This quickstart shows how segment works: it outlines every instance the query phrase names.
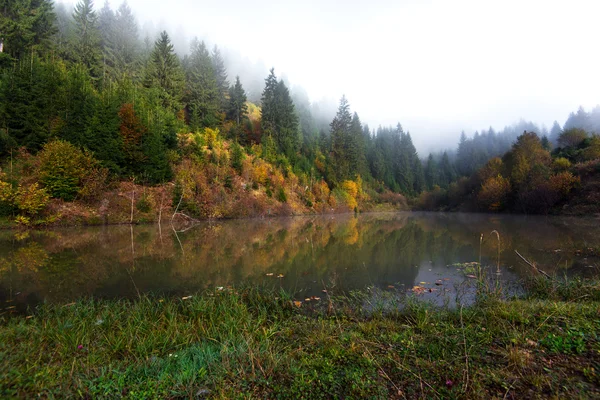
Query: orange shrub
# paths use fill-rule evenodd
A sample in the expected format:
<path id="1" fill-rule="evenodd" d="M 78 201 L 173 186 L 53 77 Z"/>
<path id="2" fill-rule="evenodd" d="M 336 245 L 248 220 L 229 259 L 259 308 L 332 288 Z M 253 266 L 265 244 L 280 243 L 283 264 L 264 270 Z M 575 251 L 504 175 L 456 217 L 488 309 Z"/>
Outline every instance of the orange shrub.
<path id="1" fill-rule="evenodd" d="M 502 209 L 505 205 L 511 188 L 509 180 L 499 175 L 489 178 L 483 183 L 481 188 L 477 197 L 480 206 L 490 211 L 497 211 Z"/>
<path id="2" fill-rule="evenodd" d="M 314 184 L 313 183 L 312 191 L 314 194 L 316 201 L 324 203 L 328 200 L 330 194 L 330 190 L 327 184 L 324 180 L 319 181 Z"/>
<path id="3" fill-rule="evenodd" d="M 262 185 L 266 184 L 268 176 L 269 169 L 268 168 L 268 164 L 263 161 L 264 160 L 256 159 L 252 169 L 251 174 L 252 180 L 257 183 Z"/>
<path id="4" fill-rule="evenodd" d="M 580 183 L 580 178 L 575 176 L 570 172 L 562 172 L 557 174 L 550 177 L 549 182 L 550 186 L 552 190 L 558 193 L 562 196 L 568 195 L 570 191 Z"/>

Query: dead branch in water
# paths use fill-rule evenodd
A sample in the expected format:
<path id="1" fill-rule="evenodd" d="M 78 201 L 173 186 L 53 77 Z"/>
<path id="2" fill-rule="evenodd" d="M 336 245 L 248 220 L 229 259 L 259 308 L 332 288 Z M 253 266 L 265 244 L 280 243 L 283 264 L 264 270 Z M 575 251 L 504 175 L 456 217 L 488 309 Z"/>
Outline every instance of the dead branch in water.
<path id="1" fill-rule="evenodd" d="M 173 225 L 174 218 L 178 215 L 182 216 L 192 223 L 192 224 L 201 222 L 201 221 L 186 214 L 177 210 L 179 209 L 183 198 L 183 194 L 182 194 L 178 203 L 171 218 L 171 226 L 174 231 L 175 231 L 175 229 Z M 178 232 L 183 232 L 189 229 L 188 227 L 187 229 Z"/>
<path id="2" fill-rule="evenodd" d="M 516 250 L 515 251 L 515 252 L 524 262 L 530 266 L 536 271 L 539 273 L 540 273 L 549 279 L 553 280 L 553 278 L 548 274 L 544 271 L 540 269 L 533 263 L 532 263 L 526 259 Z"/>

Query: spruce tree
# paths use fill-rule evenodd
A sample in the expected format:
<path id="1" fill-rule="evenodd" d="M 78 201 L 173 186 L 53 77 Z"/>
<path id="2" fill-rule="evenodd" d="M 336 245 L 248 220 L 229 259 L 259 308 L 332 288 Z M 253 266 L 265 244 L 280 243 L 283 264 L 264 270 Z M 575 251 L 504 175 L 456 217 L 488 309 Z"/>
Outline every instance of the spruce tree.
<path id="1" fill-rule="evenodd" d="M 53 3 L 49 0 L 0 0 L 0 53 L 5 53 L 15 58 L 19 58 L 34 51 L 39 51 L 46 47 L 47 41 L 57 30 L 54 24 L 56 16 L 53 11 Z"/>
<path id="2" fill-rule="evenodd" d="M 238 75 L 236 79 L 235 85 L 231 86 L 229 90 L 229 98 L 227 112 L 227 117 L 238 125 L 248 112 L 248 108 L 246 103 L 247 99 L 245 91 L 242 86 Z"/>
<path id="3" fill-rule="evenodd" d="M 212 52 L 212 63 L 215 76 L 218 93 L 219 98 L 222 109 L 226 109 L 227 105 L 227 98 L 229 87 L 227 72 L 223 58 L 220 51 L 216 45 L 215 45 Z"/>
<path id="4" fill-rule="evenodd" d="M 294 158 L 300 142 L 298 120 L 293 102 L 288 89 L 283 81 L 277 81 L 273 68 L 265 81 L 265 88 L 262 95 L 261 124 L 265 134 L 272 136 L 276 144 L 279 151 L 284 154 L 290 159 Z"/>
<path id="5" fill-rule="evenodd" d="M 174 48 L 166 31 L 162 31 L 160 36 L 156 41 L 148 63 L 146 72 L 145 85 L 150 88 L 159 88 L 161 91 L 161 97 L 163 106 L 173 111 L 178 111 L 184 84 L 183 74 L 178 57 L 174 52 Z"/>
<path id="6" fill-rule="evenodd" d="M 93 0 L 80 0 L 76 5 L 72 16 L 74 23 L 72 56 L 75 61 L 80 63 L 86 67 L 90 75 L 94 78 L 99 78 L 101 74 L 100 32 L 98 28 L 98 18 L 94 8 L 94 4 Z"/>
<path id="7" fill-rule="evenodd" d="M 343 96 L 340 101 L 339 107 L 336 115 L 330 125 L 331 129 L 331 147 L 332 169 L 334 173 L 333 180 L 340 182 L 350 176 L 349 149 L 348 149 L 350 133 L 352 121 L 352 117 L 349 104 L 345 96 Z"/>
<path id="8" fill-rule="evenodd" d="M 194 130 L 203 127 L 214 127 L 220 120 L 219 111 L 221 106 L 216 77 L 212 62 L 208 51 L 204 42 L 199 42 L 196 38 L 191 45 L 191 54 L 186 60 L 185 66 L 186 84 L 186 94 L 184 99 L 189 115 L 190 125 Z"/>
<path id="9" fill-rule="evenodd" d="M 138 37 L 138 27 L 134 16 L 126 1 L 119 6 L 115 15 L 114 28 L 111 37 L 110 52 L 109 56 L 113 69 L 112 74 L 114 78 L 119 79 L 124 77 L 131 78 L 136 78 L 139 48 Z"/>
<path id="10" fill-rule="evenodd" d="M 425 171 L 424 171 L 427 189 L 432 190 L 435 185 L 439 185 L 439 174 L 437 162 L 435 160 L 433 154 L 429 154 L 425 168 Z"/>
<path id="11" fill-rule="evenodd" d="M 368 176 L 367 165 L 365 150 L 365 144 L 362 125 L 358 114 L 355 112 L 352 119 L 348 140 L 348 153 L 349 171 L 350 173 L 349 178 L 353 179 L 358 174 L 365 178 Z"/>
<path id="12" fill-rule="evenodd" d="M 440 171 L 440 186 L 446 188 L 449 184 L 457 179 L 457 174 L 455 169 L 453 165 L 450 161 L 447 152 L 444 152 L 441 160 L 439 169 Z"/>

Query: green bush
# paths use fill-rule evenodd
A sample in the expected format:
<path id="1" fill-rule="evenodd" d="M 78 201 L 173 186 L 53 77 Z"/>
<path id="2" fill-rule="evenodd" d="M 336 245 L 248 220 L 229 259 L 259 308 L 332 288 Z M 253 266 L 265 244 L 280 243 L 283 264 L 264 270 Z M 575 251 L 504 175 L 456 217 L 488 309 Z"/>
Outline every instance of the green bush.
<path id="1" fill-rule="evenodd" d="M 73 200 L 79 193 L 83 187 L 84 180 L 97 166 L 97 161 L 88 153 L 80 150 L 70 143 L 62 140 L 58 140 L 47 143 L 43 148 L 38 155 L 39 163 L 37 173 L 40 181 L 43 185 L 53 197 L 69 201 Z"/>
<path id="2" fill-rule="evenodd" d="M 16 210 L 14 204 L 14 194 L 15 196 L 14 190 L 11 184 L 7 182 L 0 181 L 0 217 L 5 217 L 13 215 Z"/>
<path id="3" fill-rule="evenodd" d="M 136 205 L 136 209 L 141 212 L 143 213 L 147 213 L 151 211 L 151 204 L 147 196 L 144 195 L 137 201 Z"/>
<path id="4" fill-rule="evenodd" d="M 232 145 L 231 154 L 231 166 L 236 170 L 238 174 L 242 174 L 243 167 L 243 163 L 245 156 L 245 155 L 241 146 L 236 142 Z"/>
<path id="5" fill-rule="evenodd" d="M 283 187 L 281 187 L 278 192 L 278 196 L 277 197 L 278 201 L 283 202 L 287 202 L 287 196 Z"/>
<path id="6" fill-rule="evenodd" d="M 33 216 L 37 215 L 45 208 L 49 201 L 50 197 L 45 189 L 39 187 L 38 183 L 34 183 L 27 186 L 19 186 L 14 197 L 14 203 L 17 208 L 26 215 Z"/>

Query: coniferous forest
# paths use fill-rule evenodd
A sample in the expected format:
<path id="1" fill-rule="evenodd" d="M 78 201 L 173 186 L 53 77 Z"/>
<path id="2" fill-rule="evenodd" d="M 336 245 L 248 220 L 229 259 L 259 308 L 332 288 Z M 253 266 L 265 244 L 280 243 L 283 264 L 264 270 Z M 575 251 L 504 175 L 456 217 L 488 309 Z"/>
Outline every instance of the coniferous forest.
<path id="1" fill-rule="evenodd" d="M 239 76 L 230 76 L 220 49 L 194 37 L 186 54 L 178 54 L 167 31 L 157 32 L 155 37 L 141 37 L 135 16 L 125 1 L 114 10 L 107 1 L 102 7 L 89 0 L 82 0 L 71 10 L 47 0 L 14 0 L 1 2 L 0 16 L 0 216 L 22 224 L 62 222 L 79 223 L 143 222 L 162 218 L 163 213 L 177 211 L 189 218 L 206 218 L 283 215 L 377 209 L 385 208 L 536 213 L 598 213 L 600 160 L 600 108 L 574 112 L 562 126 L 556 121 L 549 131 L 525 120 L 496 132 L 491 126 L 469 137 L 463 132 L 457 147 L 433 154 L 417 154 L 411 135 L 402 125 L 371 127 L 363 123 L 347 98 L 342 97 L 336 114 L 328 120 L 314 110 L 306 96 L 295 96 L 273 68 L 265 78 L 261 95 L 249 96 Z"/>

